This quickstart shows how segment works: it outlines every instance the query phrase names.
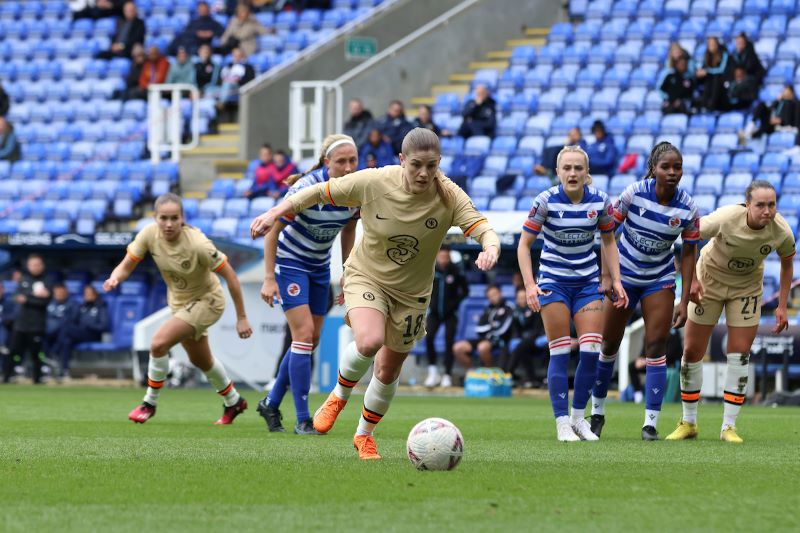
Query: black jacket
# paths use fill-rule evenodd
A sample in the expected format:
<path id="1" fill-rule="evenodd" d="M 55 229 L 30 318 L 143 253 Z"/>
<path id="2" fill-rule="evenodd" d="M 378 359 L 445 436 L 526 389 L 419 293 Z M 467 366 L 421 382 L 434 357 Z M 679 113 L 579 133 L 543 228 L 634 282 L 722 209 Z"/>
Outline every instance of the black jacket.
<path id="1" fill-rule="evenodd" d="M 748 42 L 744 50 L 740 53 L 735 49 L 729 55 L 728 71 L 732 74 L 734 69 L 738 67 L 744 68 L 748 76 L 753 78 L 757 85 L 760 85 L 766 75 L 766 71 L 755 50 L 752 42 Z"/>
<path id="2" fill-rule="evenodd" d="M 512 337 L 520 339 L 535 339 L 544 334 L 544 328 L 540 313 L 533 312 L 528 306 L 523 307 L 516 307 L 513 311 L 513 321 L 512 326 L 513 330 Z"/>
<path id="3" fill-rule="evenodd" d="M 690 100 L 693 95 L 695 87 L 695 80 L 686 73 L 682 74 L 673 70 L 665 77 L 661 85 L 660 90 L 665 93 L 667 101 L 672 102 L 679 100 Z"/>
<path id="4" fill-rule="evenodd" d="M 439 127 L 434 123 L 432 121 L 427 123 L 422 123 L 418 118 L 414 120 L 413 126 L 416 127 L 428 129 L 434 132 L 437 136 L 441 136 L 441 131 Z"/>
<path id="5" fill-rule="evenodd" d="M 390 117 L 387 113 L 377 126 L 381 133 L 389 138 L 392 145 L 393 152 L 396 154 L 400 153 L 402 149 L 402 142 L 405 136 L 413 127 L 410 122 L 406 119 L 405 115 L 395 118 Z"/>
<path id="6" fill-rule="evenodd" d="M 8 95 L 2 86 L 0 84 L 0 116 L 4 117 L 7 115 L 10 107 L 10 100 Z"/>
<path id="7" fill-rule="evenodd" d="M 8 345 L 9 339 L 9 333 L 12 329 L 17 307 L 11 294 L 5 294 L 0 300 L 0 347 Z"/>
<path id="8" fill-rule="evenodd" d="M 475 331 L 479 338 L 487 340 L 498 346 L 506 346 L 512 335 L 513 311 L 511 307 L 503 300 L 496 306 L 489 304 L 480 319 L 475 329 Z"/>
<path id="9" fill-rule="evenodd" d="M 351 116 L 344 126 L 344 133 L 352 137 L 355 142 L 357 147 L 360 148 L 366 144 L 369 133 L 376 126 L 372 115 L 369 110 L 363 110 L 360 114 L 355 117 Z"/>
<path id="10" fill-rule="evenodd" d="M 14 325 L 14 331 L 37 334 L 45 334 L 46 328 L 47 306 L 50 300 L 50 296 L 46 297 L 37 297 L 33 296 L 33 289 L 36 284 L 42 283 L 51 295 L 52 293 L 52 285 L 46 280 L 44 274 L 36 277 L 26 273 L 22 277 L 15 291 L 15 296 L 21 295 L 25 296 L 26 300 L 24 304 L 18 304 L 18 313 Z"/>
<path id="11" fill-rule="evenodd" d="M 124 41 L 120 40 L 122 39 L 121 32 L 124 25 L 127 21 L 123 18 L 117 21 L 117 30 L 112 40 L 112 43 L 116 43 L 121 42 L 124 46 L 124 56 L 129 58 L 134 44 L 143 44 L 145 39 L 146 30 L 144 21 L 138 17 L 132 20 L 132 25 Z"/>
<path id="12" fill-rule="evenodd" d="M 487 97 L 480 105 L 474 100 L 470 100 L 465 106 L 462 112 L 463 117 L 465 122 L 478 123 L 483 130 L 483 134 L 492 137 L 494 136 L 496 124 L 496 101 L 491 97 Z"/>
<path id="13" fill-rule="evenodd" d="M 733 81 L 727 82 L 728 94 L 728 98 L 732 109 L 748 109 L 753 102 L 758 98 L 758 86 L 756 80 L 750 77 L 746 77 L 743 81 L 739 82 Z"/>
<path id="14" fill-rule="evenodd" d="M 103 333 L 109 330 L 109 323 L 108 308 L 104 300 L 98 298 L 95 302 L 84 302 L 76 308 L 73 316 L 76 328 L 86 333 L 95 335 L 98 340 Z"/>
<path id="15" fill-rule="evenodd" d="M 432 288 L 429 312 L 440 319 L 444 319 L 456 314 L 462 300 L 467 296 L 469 291 L 466 279 L 458 268 L 455 265 L 451 264 L 443 270 L 439 270 L 438 265 L 434 272 L 434 279 Z"/>

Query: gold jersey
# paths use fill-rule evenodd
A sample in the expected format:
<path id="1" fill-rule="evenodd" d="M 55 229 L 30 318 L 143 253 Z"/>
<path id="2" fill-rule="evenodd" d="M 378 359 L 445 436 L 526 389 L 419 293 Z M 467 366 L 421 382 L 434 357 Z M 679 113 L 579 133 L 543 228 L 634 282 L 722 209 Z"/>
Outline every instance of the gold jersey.
<path id="1" fill-rule="evenodd" d="M 795 241 L 793 233 L 785 219 L 779 213 L 764 229 L 754 230 L 747 225 L 747 211 L 743 204 L 722 207 L 700 219 L 700 238 L 710 241 L 701 251 L 698 269 L 706 272 L 714 279 L 731 288 L 746 288 L 756 284 L 761 285 L 764 270 L 763 261 L 772 251 L 776 251 L 781 258 L 791 257 L 795 252 Z"/>
<path id="2" fill-rule="evenodd" d="M 453 197 L 448 207 L 439 196 L 434 185 L 425 193 L 415 194 L 406 191 L 403 184 L 403 170 L 401 166 L 392 165 L 377 169 L 366 169 L 307 188 L 288 198 L 296 213 L 316 203 L 327 203 L 338 206 L 360 207 L 363 234 L 345 264 L 345 285 L 348 271 L 356 271 L 372 279 L 384 290 L 399 301 L 414 308 L 427 306 L 433 281 L 435 257 L 450 226 L 459 226 L 464 234 L 478 240 L 485 248 L 491 244 L 499 246 L 499 240 L 484 217 L 475 207 L 468 195 L 457 185 L 440 173 L 437 177 Z"/>
<path id="3" fill-rule="evenodd" d="M 168 302 L 171 307 L 180 307 L 214 292 L 222 293 L 220 281 L 215 273 L 222 269 L 228 258 L 198 229 L 187 225 L 183 226 L 181 236 L 174 242 L 169 242 L 162 235 L 155 222 L 141 230 L 127 249 L 128 256 L 137 263 L 143 260 L 146 254 L 150 253 L 168 287 Z"/>

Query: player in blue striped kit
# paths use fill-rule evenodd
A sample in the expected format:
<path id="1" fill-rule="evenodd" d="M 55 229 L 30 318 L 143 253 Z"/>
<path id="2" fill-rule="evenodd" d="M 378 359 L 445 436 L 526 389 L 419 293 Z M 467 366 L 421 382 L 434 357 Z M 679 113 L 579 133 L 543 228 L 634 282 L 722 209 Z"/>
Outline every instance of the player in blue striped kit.
<path id="1" fill-rule="evenodd" d="M 323 320 L 327 312 L 330 281 L 330 265 L 331 247 L 341 231 L 342 261 L 346 260 L 353 246 L 358 209 L 328 205 L 315 205 L 295 215 L 282 217 L 265 237 L 265 278 L 261 291 L 262 298 L 271 306 L 280 298 L 292 336 L 292 343 L 280 366 L 275 383 L 268 396 L 258 403 L 258 412 L 266 420 L 269 432 L 284 432 L 279 405 L 291 385 L 297 418 L 295 434 L 316 435 L 308 408 L 308 396 L 311 380 L 311 354 L 318 343 Z M 346 175 L 356 170 L 358 165 L 357 149 L 351 137 L 339 134 L 326 137 L 318 164 L 308 173 L 287 178 L 287 183 L 291 186 L 285 196 L 290 196 L 307 187 Z"/>
<path id="2" fill-rule="evenodd" d="M 606 304 L 604 311 L 603 346 L 598 365 L 596 382 L 593 391 L 591 424 L 592 430 L 599 438 L 605 421 L 604 405 L 618 350 L 628 321 L 637 304 L 640 304 L 645 324 L 646 392 L 646 410 L 641 439 L 649 441 L 658 440 L 657 423 L 666 386 L 666 349 L 670 328 L 682 328 L 686 321 L 689 291 L 694 274 L 697 245 L 699 238 L 699 214 L 692 198 L 679 184 L 682 174 L 682 155 L 676 147 L 663 141 L 653 148 L 648 161 L 648 172 L 643 180 L 633 183 L 624 190 L 615 206 L 614 219 L 622 229 L 618 245 L 622 282 L 629 300 L 627 308 L 620 308 Z M 679 235 L 683 241 L 681 264 L 682 286 L 680 305 L 674 307 L 676 271 L 674 263 L 673 246 Z"/>
<path id="3" fill-rule="evenodd" d="M 533 311 L 540 311 L 549 343 L 548 387 L 556 421 L 558 441 L 598 440 L 584 416 L 585 408 L 590 396 L 602 339 L 599 332 L 601 328 L 603 291 L 615 297 L 614 305 L 622 307 L 628 302 L 620 279 L 619 260 L 614 234 L 613 210 L 607 195 L 590 185 L 588 156 L 580 147 L 570 146 L 562 149 L 557 158 L 557 173 L 561 184 L 538 194 L 524 224 L 518 248 L 518 261 L 525 285 L 528 304 Z M 572 415 L 568 417 L 568 366 L 571 349 L 570 324 L 572 318 L 579 336 L 580 360 L 576 371 Z M 594 247 L 597 230 L 601 232 L 603 263 L 608 271 L 610 284 L 600 288 L 597 257 Z M 540 232 L 544 239 L 539 271 L 539 285 L 534 281 L 530 249 Z"/>

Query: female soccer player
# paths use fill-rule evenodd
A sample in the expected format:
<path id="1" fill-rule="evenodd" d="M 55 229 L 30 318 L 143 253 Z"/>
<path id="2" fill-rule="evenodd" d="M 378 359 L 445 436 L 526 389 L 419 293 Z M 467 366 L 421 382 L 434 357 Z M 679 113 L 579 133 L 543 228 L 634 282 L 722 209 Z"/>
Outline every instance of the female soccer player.
<path id="1" fill-rule="evenodd" d="M 404 137 L 400 157 L 401 165 L 365 170 L 307 188 L 293 195 L 253 221 L 251 231 L 254 236 L 264 235 L 281 216 L 299 212 L 318 203 L 356 207 L 360 205 L 363 234 L 345 266 L 344 294 L 348 321 L 355 339 L 340 356 L 338 384 L 314 417 L 314 428 L 321 433 L 328 433 L 350 396 L 352 389 L 374 361 L 374 373 L 365 395 L 362 413 L 353 443 L 362 459 L 380 459 L 372 433 L 387 411 L 397 388 L 401 365 L 416 341 L 425 335 L 424 323 L 432 285 L 435 259 L 444 237 L 451 226 L 459 226 L 466 235 L 479 241 L 484 248 L 475 261 L 479 269 L 488 270 L 495 265 L 499 251 L 499 239 L 465 193 L 439 171 L 440 145 L 438 137 L 429 130 L 416 127 Z"/>
<path id="2" fill-rule="evenodd" d="M 682 155 L 676 147 L 665 141 L 653 147 L 648 162 L 648 172 L 643 180 L 633 183 L 624 190 L 614 208 L 615 223 L 622 226 L 622 234 L 618 243 L 622 284 L 628 297 L 628 307 L 618 308 L 606 302 L 604 308 L 603 344 L 593 391 L 591 425 L 593 431 L 599 438 L 605 419 L 604 404 L 618 351 L 626 325 L 636 307 L 640 302 L 645 325 L 646 389 L 646 408 L 642 434 L 642 440 L 659 440 L 656 428 L 666 385 L 666 349 L 670 328 L 681 328 L 686 323 L 689 290 L 694 274 L 699 222 L 698 212 L 690 195 L 678 186 L 682 175 Z M 683 244 L 681 259 L 682 291 L 680 305 L 674 309 L 675 287 L 675 266 L 673 258 L 673 245 L 678 236 L 682 236 Z"/>
<path id="3" fill-rule="evenodd" d="M 614 234 L 613 209 L 606 194 L 590 186 L 588 155 L 578 146 L 565 146 L 557 156 L 557 174 L 561 183 L 539 194 L 535 199 L 523 229 L 518 247 L 518 259 L 526 290 L 527 302 L 532 310 L 541 313 L 549 344 L 548 386 L 557 428 L 557 437 L 559 441 L 598 440 L 583 416 L 594 380 L 601 341 L 602 301 L 603 297 L 598 279 L 599 273 L 596 254 L 593 249 L 597 230 L 601 230 L 603 262 L 609 272 L 612 285 L 603 288 L 616 299 L 613 305 L 623 307 L 628 301 L 620 281 L 619 261 Z M 571 350 L 570 319 L 574 322 L 579 338 L 580 360 L 576 371 L 572 415 L 568 417 L 568 363 Z M 540 260 L 539 285 L 534 281 L 530 249 L 540 232 L 545 238 Z"/>
<path id="4" fill-rule="evenodd" d="M 342 232 L 342 260 L 348 257 L 354 243 L 357 209 L 328 205 L 314 205 L 295 215 L 289 213 L 277 221 L 265 239 L 265 278 L 261 291 L 262 298 L 271 306 L 280 298 L 291 333 L 292 345 L 281 363 L 277 379 L 268 396 L 260 401 L 257 408 L 271 432 L 284 432 L 279 407 L 287 390 L 291 386 L 297 418 L 294 433 L 304 435 L 316 435 L 308 409 L 308 397 L 311 381 L 311 353 L 318 343 L 324 318 L 327 313 L 330 284 L 330 250 L 337 235 Z M 358 167 L 358 154 L 353 139 L 345 135 L 337 134 L 326 137 L 322 145 L 322 153 L 316 166 L 306 174 L 290 176 L 287 181 L 291 187 L 285 197 L 289 197 L 308 187 L 349 174 Z"/>
<path id="5" fill-rule="evenodd" d="M 179 343 L 184 347 L 192 363 L 202 370 L 219 395 L 223 397 L 224 413 L 214 424 L 221 425 L 231 424 L 235 418 L 247 408 L 247 402 L 240 395 L 229 378 L 222 363 L 212 356 L 207 337 L 207 331 L 222 315 L 225 305 L 224 294 L 215 272 L 225 279 L 236 309 L 237 318 L 236 329 L 240 339 L 250 338 L 252 330 L 245 313 L 240 284 L 234 270 L 228 263 L 226 258 L 201 231 L 185 224 L 181 197 L 168 192 L 155 200 L 155 223 L 144 228 L 129 246 L 125 257 L 102 286 L 107 293 L 126 280 L 149 251 L 168 288 L 168 302 L 173 316 L 158 329 L 152 338 L 148 370 L 148 388 L 143 403 L 131 411 L 127 418 L 137 423 L 144 423 L 155 415 L 159 393 L 165 382 L 169 366 L 168 350 Z"/>
<path id="6" fill-rule="evenodd" d="M 681 390 L 683 416 L 676 430 L 667 436 L 665 440 L 684 440 L 698 437 L 697 409 L 702 383 L 702 361 L 713 330 L 724 308 L 727 326 L 727 364 L 724 394 L 724 412 L 720 440 L 735 443 L 743 442 L 736 429 L 736 419 L 746 396 L 750 350 L 756 335 L 761 314 L 761 300 L 765 257 L 774 250 L 781 257 L 779 301 L 775 314 L 776 324 L 772 331 L 776 335 L 787 328 L 787 304 L 793 273 L 793 257 L 795 253 L 795 240 L 791 228 L 776 210 L 776 192 L 769 182 L 757 179 L 749 185 L 745 193 L 746 203 L 722 207 L 700 219 L 700 237 L 710 242 L 702 249 L 697 266 L 697 274 L 691 287 L 681 372 Z"/>

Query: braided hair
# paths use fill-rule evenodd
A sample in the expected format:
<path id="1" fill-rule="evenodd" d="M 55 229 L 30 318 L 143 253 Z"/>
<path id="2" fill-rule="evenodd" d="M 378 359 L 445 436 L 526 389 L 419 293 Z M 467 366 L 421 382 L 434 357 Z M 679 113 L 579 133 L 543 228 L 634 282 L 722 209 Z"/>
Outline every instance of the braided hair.
<path id="1" fill-rule="evenodd" d="M 682 155 L 678 148 L 667 141 L 663 141 L 655 145 L 651 151 L 647 163 L 647 173 L 643 179 L 655 178 L 655 168 L 658 162 L 663 155 L 670 152 L 675 152 L 682 161 Z"/>

